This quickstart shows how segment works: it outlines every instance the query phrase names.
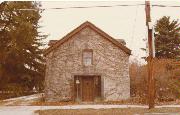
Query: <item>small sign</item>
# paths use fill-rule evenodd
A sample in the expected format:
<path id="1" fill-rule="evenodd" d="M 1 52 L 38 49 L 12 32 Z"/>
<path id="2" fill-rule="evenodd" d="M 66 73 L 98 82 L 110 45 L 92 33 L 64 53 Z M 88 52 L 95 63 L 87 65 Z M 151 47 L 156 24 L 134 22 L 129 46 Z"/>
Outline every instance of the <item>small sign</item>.
<path id="1" fill-rule="evenodd" d="M 152 31 L 152 45 L 153 55 L 153 59 L 155 56 L 155 38 L 154 34 L 155 30 L 153 26 Z"/>
<path id="2" fill-rule="evenodd" d="M 76 84 L 80 84 L 80 82 L 77 78 L 76 83 Z"/>
<path id="3" fill-rule="evenodd" d="M 153 59 L 155 56 L 155 39 L 154 32 L 154 28 L 152 26 L 152 45 L 153 55 Z M 146 40 L 146 57 L 150 56 L 149 55 L 149 51 L 148 38 L 148 31 L 146 31 L 147 40 L 146 38 L 145 42 Z"/>
<path id="4" fill-rule="evenodd" d="M 35 85 L 33 88 L 33 92 L 37 92 Z"/>

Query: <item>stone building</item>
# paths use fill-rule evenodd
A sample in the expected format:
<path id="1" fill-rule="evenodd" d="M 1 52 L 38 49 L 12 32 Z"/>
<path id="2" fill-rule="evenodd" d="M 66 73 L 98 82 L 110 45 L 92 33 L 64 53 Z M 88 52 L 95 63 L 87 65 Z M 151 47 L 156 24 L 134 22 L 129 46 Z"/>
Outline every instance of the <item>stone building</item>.
<path id="1" fill-rule="evenodd" d="M 56 41 L 54 40 L 49 43 L 49 48 L 45 51 L 46 61 L 45 91 L 45 99 L 48 101 L 78 101 L 82 102 L 103 101 L 117 101 L 127 99 L 130 97 L 130 89 L 129 66 L 129 58 L 131 51 L 125 45 L 125 41 L 118 39 L 118 40 L 113 38 L 91 23 L 89 22 L 85 22 L 62 38 L 62 39 Z"/>

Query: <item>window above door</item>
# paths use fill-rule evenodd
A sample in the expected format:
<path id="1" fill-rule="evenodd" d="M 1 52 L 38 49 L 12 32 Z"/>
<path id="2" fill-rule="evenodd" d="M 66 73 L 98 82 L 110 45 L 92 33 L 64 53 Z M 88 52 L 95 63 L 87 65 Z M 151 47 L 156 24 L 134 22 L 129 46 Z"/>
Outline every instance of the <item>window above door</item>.
<path id="1" fill-rule="evenodd" d="M 84 66 L 88 66 L 92 65 L 93 59 L 93 50 L 91 49 L 86 49 L 84 50 L 83 51 L 83 64 Z"/>

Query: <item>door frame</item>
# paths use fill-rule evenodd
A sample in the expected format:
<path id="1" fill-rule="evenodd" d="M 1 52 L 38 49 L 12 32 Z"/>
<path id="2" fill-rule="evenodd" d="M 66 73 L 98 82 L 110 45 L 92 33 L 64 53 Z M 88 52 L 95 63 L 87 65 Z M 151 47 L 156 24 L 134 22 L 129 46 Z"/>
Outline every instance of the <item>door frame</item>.
<path id="1" fill-rule="evenodd" d="M 74 101 L 79 102 L 84 102 L 82 98 L 83 94 L 82 89 L 83 91 L 82 81 L 83 83 L 83 78 L 86 77 L 93 77 L 93 101 L 92 102 L 96 101 L 96 99 L 97 97 L 96 98 L 97 92 L 95 90 L 95 78 L 97 77 L 100 84 L 97 84 L 100 86 L 98 86 L 100 89 L 99 94 L 101 95 L 97 98 L 102 97 L 101 94 L 101 76 L 99 75 L 74 75 Z M 78 84 L 76 84 L 76 80 L 78 79 L 80 83 Z M 78 95 L 78 99 L 77 97 Z"/>

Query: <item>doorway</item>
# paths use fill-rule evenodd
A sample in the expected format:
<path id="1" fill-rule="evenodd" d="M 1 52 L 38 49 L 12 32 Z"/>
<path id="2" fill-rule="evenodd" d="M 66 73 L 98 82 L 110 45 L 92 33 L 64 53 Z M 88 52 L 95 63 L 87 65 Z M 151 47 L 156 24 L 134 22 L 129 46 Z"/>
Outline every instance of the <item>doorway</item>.
<path id="1" fill-rule="evenodd" d="M 86 102 L 90 102 L 94 101 L 94 81 L 93 77 L 83 77 L 82 80 L 82 101 Z"/>
<path id="2" fill-rule="evenodd" d="M 78 75 L 80 76 L 76 76 L 74 77 L 75 89 L 75 99 L 76 101 L 89 102 L 94 102 L 97 98 L 101 97 L 101 78 L 100 76 L 90 75 L 92 76 L 88 75 L 80 75 L 82 76 Z"/>

